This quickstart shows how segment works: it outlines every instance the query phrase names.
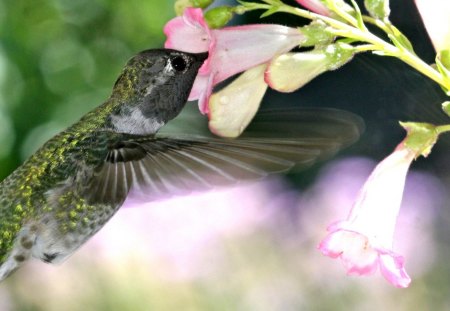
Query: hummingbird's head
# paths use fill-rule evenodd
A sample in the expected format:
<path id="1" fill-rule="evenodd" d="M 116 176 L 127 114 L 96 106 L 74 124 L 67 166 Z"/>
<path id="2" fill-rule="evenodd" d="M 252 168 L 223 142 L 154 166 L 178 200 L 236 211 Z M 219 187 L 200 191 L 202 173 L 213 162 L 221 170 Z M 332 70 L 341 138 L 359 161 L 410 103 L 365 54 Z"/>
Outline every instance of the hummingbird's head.
<path id="1" fill-rule="evenodd" d="M 207 53 L 194 54 L 168 49 L 156 49 L 141 52 L 129 60 L 122 73 L 115 83 L 112 96 L 119 103 L 111 116 L 111 124 L 117 131 L 135 134 L 153 134 L 164 124 L 179 114 L 186 102 L 199 69 L 207 57 Z"/>

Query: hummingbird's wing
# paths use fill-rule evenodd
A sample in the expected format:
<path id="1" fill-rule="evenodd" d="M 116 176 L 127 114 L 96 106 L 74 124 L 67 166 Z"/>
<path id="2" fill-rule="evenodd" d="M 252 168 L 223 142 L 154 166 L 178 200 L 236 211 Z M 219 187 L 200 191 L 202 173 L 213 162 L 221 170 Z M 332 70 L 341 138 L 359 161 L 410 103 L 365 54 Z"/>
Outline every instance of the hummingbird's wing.
<path id="1" fill-rule="evenodd" d="M 182 194 L 196 190 L 209 189 L 216 186 L 232 184 L 240 181 L 261 179 L 271 173 L 283 172 L 293 167 L 304 168 L 335 153 L 339 149 L 355 141 L 362 132 L 363 124 L 360 118 L 350 113 L 331 109 L 300 109 L 279 109 L 262 112 L 258 114 L 243 134 L 238 139 L 225 139 L 195 135 L 147 136 L 128 136 L 111 146 L 103 163 L 95 170 L 94 177 L 86 184 L 85 197 L 90 203 L 121 204 L 129 194 L 146 202 L 175 194 Z"/>

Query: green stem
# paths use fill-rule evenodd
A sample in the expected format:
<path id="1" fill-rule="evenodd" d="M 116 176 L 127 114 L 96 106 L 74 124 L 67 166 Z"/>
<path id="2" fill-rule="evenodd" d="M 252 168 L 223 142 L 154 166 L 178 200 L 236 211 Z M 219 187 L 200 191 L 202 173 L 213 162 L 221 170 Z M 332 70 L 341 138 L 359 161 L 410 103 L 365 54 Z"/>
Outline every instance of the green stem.
<path id="1" fill-rule="evenodd" d="M 370 44 L 367 44 L 363 45 L 359 45 L 355 47 L 355 49 L 358 53 L 361 52 L 373 51 L 377 50 L 377 46 Z"/>
<path id="2" fill-rule="evenodd" d="M 281 12 L 288 13 L 311 20 L 319 19 L 326 23 L 333 28 L 329 30 L 332 34 L 353 39 L 362 42 L 370 43 L 372 47 L 366 49 L 383 54 L 398 58 L 437 83 L 445 89 L 449 90 L 450 86 L 439 72 L 425 62 L 416 55 L 405 49 L 402 49 L 394 45 L 389 43 L 367 31 L 363 31 L 356 27 L 329 17 L 313 13 L 309 11 L 294 7 L 284 4 L 276 6 L 276 12 Z M 391 31 L 387 24 L 382 21 L 367 16 L 363 16 L 364 21 L 368 22 L 375 25 L 390 35 Z M 252 3 L 252 7 L 248 10 L 259 9 L 265 10 L 274 9 L 273 5 Z M 362 47 L 361 51 L 365 50 Z"/>
<path id="3" fill-rule="evenodd" d="M 450 125 L 442 125 L 440 126 L 436 126 L 436 128 L 435 128 L 437 133 L 439 134 L 447 132 L 450 132 Z"/>
<path id="4" fill-rule="evenodd" d="M 363 15 L 363 19 L 365 23 L 366 22 L 376 26 L 380 29 L 384 31 L 385 33 L 389 33 L 391 32 L 389 28 L 390 27 L 387 27 L 386 23 L 385 23 L 382 21 L 369 16 Z"/>
<path id="5" fill-rule="evenodd" d="M 399 48 L 396 57 L 400 59 L 415 69 L 431 79 L 446 89 L 450 89 L 450 85 L 447 85 L 445 80 L 443 76 L 436 70 L 414 54 L 406 50 L 401 51 Z"/>
<path id="6" fill-rule="evenodd" d="M 355 27 L 357 27 L 357 21 L 354 17 L 343 10 L 338 9 L 334 1 L 332 1 L 328 3 L 330 6 L 331 11 L 332 11 L 335 13 L 344 20 L 348 22 L 351 25 Z"/>

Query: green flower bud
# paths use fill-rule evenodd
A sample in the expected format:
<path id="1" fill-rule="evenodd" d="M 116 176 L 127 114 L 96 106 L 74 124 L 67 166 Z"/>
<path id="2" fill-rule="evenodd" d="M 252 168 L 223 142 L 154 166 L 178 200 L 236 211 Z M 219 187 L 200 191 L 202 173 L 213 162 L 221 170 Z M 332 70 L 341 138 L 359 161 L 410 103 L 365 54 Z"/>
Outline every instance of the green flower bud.
<path id="1" fill-rule="evenodd" d="M 377 19 L 383 19 L 389 17 L 390 13 L 389 2 L 389 0 L 364 0 L 364 4 L 367 10 L 371 16 Z"/>
<path id="2" fill-rule="evenodd" d="M 198 8 L 202 8 L 202 9 L 206 8 L 215 1 L 213 0 L 191 0 L 191 3 L 192 1 L 194 7 Z"/>
<path id="3" fill-rule="evenodd" d="M 179 16 L 183 15 L 184 10 L 188 7 L 201 8 L 203 9 L 209 6 L 214 0 L 177 0 L 174 5 L 174 8 L 177 16 Z"/>
<path id="4" fill-rule="evenodd" d="M 328 26 L 324 22 L 319 20 L 315 20 L 308 25 L 300 28 L 301 32 L 305 35 L 305 40 L 302 44 L 302 46 L 307 47 L 325 45 L 330 43 L 334 40 L 334 35 L 333 35 L 327 31 Z"/>
<path id="5" fill-rule="evenodd" d="M 210 28 L 216 29 L 217 28 L 221 28 L 227 24 L 231 19 L 233 17 L 234 9 L 234 8 L 226 6 L 220 6 L 207 11 L 204 16 L 205 20 Z"/>

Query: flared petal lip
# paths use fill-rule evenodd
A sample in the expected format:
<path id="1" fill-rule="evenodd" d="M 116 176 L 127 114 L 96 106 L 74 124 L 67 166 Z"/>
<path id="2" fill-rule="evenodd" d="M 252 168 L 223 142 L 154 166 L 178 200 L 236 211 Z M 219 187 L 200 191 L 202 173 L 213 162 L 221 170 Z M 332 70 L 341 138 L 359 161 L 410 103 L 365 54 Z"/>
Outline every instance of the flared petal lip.
<path id="1" fill-rule="evenodd" d="M 177 17 L 169 21 L 165 26 L 163 31 L 167 38 L 165 44 L 164 43 L 165 48 L 169 48 L 194 53 L 205 52 L 209 50 L 210 40 L 211 36 L 210 31 L 203 17 L 202 9 L 191 8 L 187 8 L 182 16 Z"/>
<path id="2" fill-rule="evenodd" d="M 325 255 L 334 259 L 340 258 L 347 270 L 347 275 L 370 275 L 376 272 L 376 271 L 379 266 L 380 272 L 387 281 L 396 287 L 401 288 L 409 287 L 411 280 L 404 267 L 404 257 L 396 253 L 389 249 L 375 246 L 370 244 L 364 247 L 370 247 L 377 254 L 373 261 L 370 261 L 365 264 L 361 264 L 354 260 L 347 258 L 344 253 L 344 247 L 338 246 L 342 243 L 347 243 L 343 240 L 339 241 L 341 237 L 337 235 L 343 231 L 353 232 L 351 233 L 362 234 L 355 231 L 351 231 L 344 229 L 338 229 L 338 225 L 333 224 L 331 231 L 321 242 L 318 246 L 318 249 Z"/>
<path id="3" fill-rule="evenodd" d="M 389 282 L 396 287 L 401 288 L 405 288 L 409 286 L 411 282 L 411 279 L 407 273 L 404 267 L 404 257 L 395 253 L 390 250 L 378 250 L 379 254 L 379 259 L 380 271 L 384 278 Z M 388 263 L 392 259 L 393 266 L 389 267 Z"/>

